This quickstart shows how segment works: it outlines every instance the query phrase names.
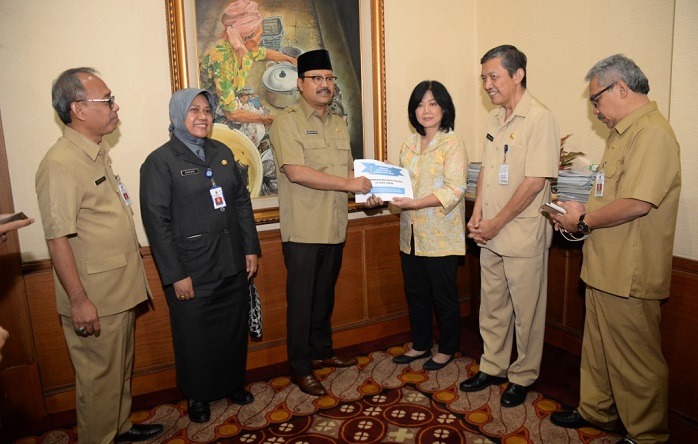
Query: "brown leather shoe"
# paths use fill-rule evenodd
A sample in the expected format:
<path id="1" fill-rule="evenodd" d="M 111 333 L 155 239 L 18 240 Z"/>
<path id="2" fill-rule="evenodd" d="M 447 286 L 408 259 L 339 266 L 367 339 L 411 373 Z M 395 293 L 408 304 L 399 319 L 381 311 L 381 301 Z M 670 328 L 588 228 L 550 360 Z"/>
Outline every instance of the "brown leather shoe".
<path id="1" fill-rule="evenodd" d="M 312 367 L 315 369 L 325 367 L 336 367 L 340 368 L 353 366 L 357 364 L 358 362 L 357 358 L 353 357 L 343 357 L 335 356 L 330 358 L 322 360 L 312 360 Z"/>
<path id="2" fill-rule="evenodd" d="M 324 396 L 328 394 L 325 389 L 322 385 L 313 375 L 304 376 L 300 376 L 292 375 L 291 378 L 291 382 L 297 385 L 301 391 L 312 396 Z"/>

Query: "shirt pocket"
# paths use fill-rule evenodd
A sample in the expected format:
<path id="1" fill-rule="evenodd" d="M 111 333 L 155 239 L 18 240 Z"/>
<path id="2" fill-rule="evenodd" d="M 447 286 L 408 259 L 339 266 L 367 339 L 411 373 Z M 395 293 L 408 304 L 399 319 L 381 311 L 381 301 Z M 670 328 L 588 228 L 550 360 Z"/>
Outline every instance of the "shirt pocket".
<path id="1" fill-rule="evenodd" d="M 125 255 L 123 253 L 119 253 L 108 256 L 94 259 L 89 259 L 85 261 L 86 270 L 88 274 L 94 274 L 113 270 L 126 267 L 127 263 Z"/>
<path id="2" fill-rule="evenodd" d="M 323 138 L 318 136 L 314 137 L 303 137 L 303 146 L 306 165 L 320 171 L 324 172 L 326 168 L 330 163 L 329 152 L 327 144 Z"/>
<path id="3" fill-rule="evenodd" d="M 348 166 L 349 162 L 351 158 L 351 150 L 350 141 L 345 138 L 332 138 L 331 141 L 332 147 L 336 149 L 333 153 L 338 157 L 333 161 L 336 165 L 344 167 Z"/>

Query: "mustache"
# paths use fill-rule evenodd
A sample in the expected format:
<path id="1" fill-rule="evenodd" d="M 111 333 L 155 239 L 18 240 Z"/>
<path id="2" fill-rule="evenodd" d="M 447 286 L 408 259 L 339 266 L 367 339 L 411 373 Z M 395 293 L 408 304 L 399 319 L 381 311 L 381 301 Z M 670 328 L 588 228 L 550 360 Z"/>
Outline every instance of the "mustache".
<path id="1" fill-rule="evenodd" d="M 597 115 L 597 119 L 601 121 L 602 121 L 606 118 L 605 117 L 603 114 L 599 113 Z"/>
<path id="2" fill-rule="evenodd" d="M 317 95 L 318 94 L 323 93 L 330 93 L 331 95 L 332 91 L 328 88 L 326 87 L 323 87 L 316 90 Z"/>

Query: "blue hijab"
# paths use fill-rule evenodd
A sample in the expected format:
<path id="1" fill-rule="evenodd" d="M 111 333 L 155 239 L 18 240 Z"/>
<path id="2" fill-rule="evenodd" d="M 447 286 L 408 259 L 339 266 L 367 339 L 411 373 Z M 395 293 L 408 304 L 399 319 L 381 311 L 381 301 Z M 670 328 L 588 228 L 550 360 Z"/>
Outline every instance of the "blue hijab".
<path id="1" fill-rule="evenodd" d="M 194 99 L 200 94 L 204 94 L 210 105 L 212 114 L 215 109 L 213 97 L 208 91 L 196 88 L 187 88 L 176 91 L 172 96 L 169 105 L 169 112 L 171 123 L 168 130 L 178 139 L 182 142 L 196 155 L 198 150 L 204 146 L 205 138 L 194 137 L 186 128 L 184 122 L 189 108 Z"/>

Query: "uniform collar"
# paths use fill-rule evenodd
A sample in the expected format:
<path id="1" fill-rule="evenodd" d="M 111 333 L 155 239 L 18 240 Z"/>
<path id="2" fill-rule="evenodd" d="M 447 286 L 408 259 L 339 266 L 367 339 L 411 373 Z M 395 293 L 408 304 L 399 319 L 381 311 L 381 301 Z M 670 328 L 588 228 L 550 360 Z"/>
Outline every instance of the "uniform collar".
<path id="1" fill-rule="evenodd" d="M 94 161 L 96 160 L 101 149 L 107 152 L 110 150 L 110 146 L 103 140 L 98 145 L 81 133 L 66 125 L 63 128 L 63 136 L 83 151 Z"/>
<path id="2" fill-rule="evenodd" d="M 533 96 L 529 93 L 528 89 L 525 89 L 523 94 L 516 106 L 507 120 L 508 122 L 516 116 L 524 117 L 527 115 L 530 108 L 533 100 Z M 506 114 L 506 110 L 504 107 L 500 107 L 498 118 L 501 124 L 507 123 L 504 120 Z"/>
<path id="3" fill-rule="evenodd" d="M 323 122 L 326 122 L 329 117 L 330 111 L 329 106 L 326 106 L 324 117 L 321 117 L 315 108 L 308 103 L 303 96 L 300 96 L 299 107 L 305 118 L 308 119 L 314 114 L 318 116 Z"/>
<path id="4" fill-rule="evenodd" d="M 625 117 L 617 124 L 614 126 L 614 130 L 618 132 L 619 134 L 623 134 L 631 125 L 641 117 L 646 114 L 653 111 L 657 111 L 658 109 L 657 103 L 654 100 L 648 103 L 633 111 Z"/>

